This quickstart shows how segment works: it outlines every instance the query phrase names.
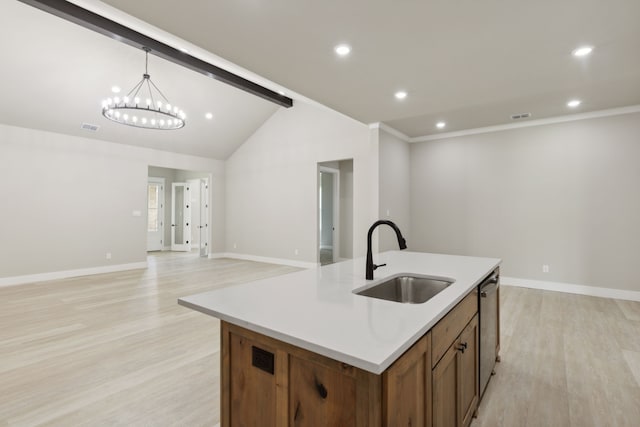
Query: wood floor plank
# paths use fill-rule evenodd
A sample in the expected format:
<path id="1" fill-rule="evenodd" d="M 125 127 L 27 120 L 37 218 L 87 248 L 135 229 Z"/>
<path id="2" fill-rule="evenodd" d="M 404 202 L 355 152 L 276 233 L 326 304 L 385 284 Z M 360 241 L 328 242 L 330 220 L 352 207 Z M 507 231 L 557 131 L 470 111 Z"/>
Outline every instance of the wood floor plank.
<path id="1" fill-rule="evenodd" d="M 608 299 L 504 286 L 501 291 L 501 323 L 503 344 L 501 350 L 502 362 L 496 365 L 497 375 L 492 378 L 479 409 L 479 417 L 472 423 L 472 427 L 523 426 L 539 427 L 554 426 L 637 426 L 640 418 L 640 389 L 635 370 L 640 368 L 640 358 L 636 359 L 638 352 L 626 350 L 640 347 L 639 325 L 628 315 L 640 309 L 640 303 L 624 302 L 622 310 L 618 301 Z"/>
<path id="2" fill-rule="evenodd" d="M 0 289 L 0 426 L 116 426 L 211 426 L 219 422 L 219 321 L 177 305 L 178 297 L 266 277 L 275 276 L 299 270 L 291 267 L 224 259 L 210 261 L 191 254 L 164 253 L 150 257 L 148 269 L 24 285 Z"/>
<path id="3" fill-rule="evenodd" d="M 149 257 L 147 269 L 0 288 L 0 426 L 215 426 L 219 421 L 219 321 L 177 305 L 177 297 L 293 272 L 295 268 L 229 259 L 208 260 L 191 254 L 163 253 Z M 637 426 L 640 408 L 640 303 L 504 286 L 501 290 L 501 361 L 488 387 L 472 427 Z"/>

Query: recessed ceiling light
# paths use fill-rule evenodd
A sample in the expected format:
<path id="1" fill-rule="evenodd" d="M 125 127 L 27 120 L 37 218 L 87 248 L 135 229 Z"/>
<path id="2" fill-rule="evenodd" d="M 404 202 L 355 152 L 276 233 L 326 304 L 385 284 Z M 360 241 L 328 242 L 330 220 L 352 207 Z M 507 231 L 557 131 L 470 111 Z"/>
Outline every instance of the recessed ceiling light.
<path id="1" fill-rule="evenodd" d="M 398 99 L 401 100 L 406 98 L 408 94 L 407 93 L 406 91 L 397 91 L 394 96 Z"/>
<path id="2" fill-rule="evenodd" d="M 571 108 L 575 108 L 578 107 L 581 103 L 581 101 L 576 99 L 577 100 L 570 100 L 567 104 L 567 106 Z"/>
<path id="3" fill-rule="evenodd" d="M 583 57 L 588 55 L 593 51 L 593 47 L 589 46 L 583 46 L 576 49 L 572 52 L 573 55 L 577 57 Z"/>
<path id="4" fill-rule="evenodd" d="M 436 126 L 437 128 L 442 129 L 446 126 L 446 123 L 442 121 L 441 121 L 436 124 Z"/>
<path id="5" fill-rule="evenodd" d="M 334 49 L 337 55 L 338 54 L 340 56 L 344 56 L 348 55 L 351 51 L 351 47 L 349 45 L 343 44 L 339 44 L 341 45 L 337 45 Z"/>
<path id="6" fill-rule="evenodd" d="M 112 86 L 111 91 L 114 93 L 119 93 L 121 90 L 121 88 L 117 86 Z"/>
<path id="7" fill-rule="evenodd" d="M 205 118 L 209 120 L 211 120 L 213 118 L 213 114 L 209 112 L 205 114 Z"/>

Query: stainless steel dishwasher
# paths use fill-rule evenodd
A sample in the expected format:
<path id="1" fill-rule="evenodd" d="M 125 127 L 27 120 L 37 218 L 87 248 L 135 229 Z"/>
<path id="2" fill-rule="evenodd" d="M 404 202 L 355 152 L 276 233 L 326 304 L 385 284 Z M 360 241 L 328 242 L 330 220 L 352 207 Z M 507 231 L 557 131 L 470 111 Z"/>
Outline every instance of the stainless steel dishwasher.
<path id="1" fill-rule="evenodd" d="M 499 272 L 497 269 L 481 283 L 478 290 L 479 300 L 480 342 L 480 365 L 479 369 L 480 387 L 480 396 L 482 396 L 494 371 L 495 364 L 499 359 L 498 353 L 499 337 Z"/>

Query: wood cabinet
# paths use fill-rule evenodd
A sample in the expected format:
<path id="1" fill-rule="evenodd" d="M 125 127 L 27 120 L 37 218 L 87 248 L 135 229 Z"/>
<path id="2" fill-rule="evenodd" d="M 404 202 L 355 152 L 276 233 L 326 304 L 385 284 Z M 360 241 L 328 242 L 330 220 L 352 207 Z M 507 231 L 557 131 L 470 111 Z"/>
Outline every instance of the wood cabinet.
<path id="1" fill-rule="evenodd" d="M 431 372 L 431 334 L 428 333 L 382 374 L 383 383 L 382 387 L 383 393 L 383 426 L 430 426 L 432 413 Z"/>
<path id="2" fill-rule="evenodd" d="M 221 426 L 226 427 L 234 426 L 253 427 L 313 427 L 317 426 L 372 427 L 382 427 L 382 377 L 377 375 L 222 321 L 221 326 Z"/>
<path id="3" fill-rule="evenodd" d="M 469 426 L 478 405 L 478 361 L 479 339 L 477 293 L 471 292 L 381 375 L 377 375 L 223 321 L 221 323 L 221 427 L 241 426 L 308 427 L 322 426 L 341 427 L 438 427 Z"/>
<path id="4" fill-rule="evenodd" d="M 477 313 L 470 321 L 436 364 L 433 370 L 433 427 L 469 426 L 478 405 L 479 395 L 478 323 Z"/>
<path id="5" fill-rule="evenodd" d="M 346 366 L 336 369 L 322 364 L 303 359 L 299 357 L 291 356 L 289 360 L 289 426 L 308 426 L 317 425 L 321 422 L 331 426 L 349 426 L 356 425 L 356 412 L 352 409 L 356 408 L 356 380 L 354 368 Z"/>

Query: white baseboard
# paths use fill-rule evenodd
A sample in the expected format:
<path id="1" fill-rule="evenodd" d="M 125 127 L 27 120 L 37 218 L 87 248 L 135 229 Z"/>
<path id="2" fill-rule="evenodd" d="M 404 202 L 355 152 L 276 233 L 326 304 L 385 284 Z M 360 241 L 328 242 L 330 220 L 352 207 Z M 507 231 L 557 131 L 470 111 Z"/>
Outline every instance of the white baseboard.
<path id="1" fill-rule="evenodd" d="M 640 301 L 640 291 L 633 291 L 617 289 L 597 287 L 582 285 L 557 282 L 552 282 L 501 276 L 501 285 L 536 289 L 554 291 L 575 294 L 634 301 Z"/>
<path id="2" fill-rule="evenodd" d="M 299 261 L 293 260 L 259 256 L 243 254 L 231 253 L 210 253 L 209 258 L 211 259 L 228 258 L 245 260 L 259 262 L 274 264 L 284 265 L 301 268 L 309 269 L 318 267 L 318 263 Z"/>
<path id="3" fill-rule="evenodd" d="M 75 277 L 124 271 L 138 269 L 147 269 L 147 261 L 142 262 L 105 266 L 63 271 L 51 272 L 28 275 L 16 276 L 0 278 L 0 287 L 4 287 L 31 283 L 45 281 L 63 279 Z"/>
<path id="4" fill-rule="evenodd" d="M 333 250 L 333 246 L 331 245 L 320 245 L 320 249 L 329 249 Z"/>

